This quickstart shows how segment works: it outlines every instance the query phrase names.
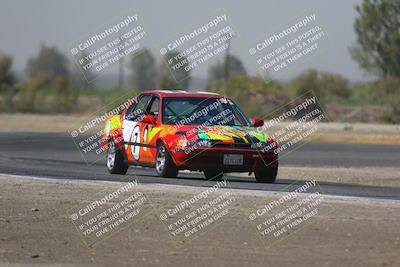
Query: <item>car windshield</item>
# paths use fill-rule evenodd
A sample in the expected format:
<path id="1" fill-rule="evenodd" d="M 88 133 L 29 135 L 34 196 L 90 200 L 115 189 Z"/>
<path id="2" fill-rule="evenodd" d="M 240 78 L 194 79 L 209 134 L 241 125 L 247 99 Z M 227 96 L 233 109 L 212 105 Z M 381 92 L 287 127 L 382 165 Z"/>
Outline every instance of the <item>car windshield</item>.
<path id="1" fill-rule="evenodd" d="M 166 124 L 193 125 L 197 125 L 201 124 L 206 125 L 218 125 L 241 126 L 248 126 L 250 125 L 249 121 L 235 104 L 231 100 L 224 98 L 212 98 L 190 97 L 166 97 L 163 99 L 162 112 L 162 122 Z"/>

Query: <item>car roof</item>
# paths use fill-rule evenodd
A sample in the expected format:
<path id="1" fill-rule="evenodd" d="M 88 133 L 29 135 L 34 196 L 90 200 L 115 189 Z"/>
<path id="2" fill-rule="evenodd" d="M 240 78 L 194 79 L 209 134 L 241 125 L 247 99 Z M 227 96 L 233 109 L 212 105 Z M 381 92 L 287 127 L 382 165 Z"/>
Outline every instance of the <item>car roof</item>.
<path id="1" fill-rule="evenodd" d="M 200 97 L 215 98 L 219 98 L 226 97 L 217 93 L 209 92 L 204 91 L 190 92 L 183 90 L 152 90 L 150 91 L 144 91 L 143 94 L 155 94 L 159 95 L 163 97 Z"/>

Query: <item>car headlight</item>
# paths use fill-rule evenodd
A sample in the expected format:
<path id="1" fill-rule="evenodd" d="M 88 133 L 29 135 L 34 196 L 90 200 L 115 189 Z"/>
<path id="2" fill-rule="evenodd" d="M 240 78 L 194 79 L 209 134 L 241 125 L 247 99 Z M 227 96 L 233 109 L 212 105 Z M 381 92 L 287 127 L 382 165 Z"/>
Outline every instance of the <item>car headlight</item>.
<path id="1" fill-rule="evenodd" d="M 212 145 L 210 141 L 208 140 L 193 140 L 181 139 L 177 141 L 177 146 L 180 147 L 211 147 Z"/>
<path id="2" fill-rule="evenodd" d="M 179 147 L 186 147 L 187 145 L 187 141 L 189 140 L 183 139 L 179 139 L 178 141 L 177 139 L 177 144 L 175 144 Z"/>
<path id="3" fill-rule="evenodd" d="M 179 139 L 177 142 L 177 146 L 180 147 L 188 147 L 196 145 L 197 140 L 191 140 L 183 139 Z"/>

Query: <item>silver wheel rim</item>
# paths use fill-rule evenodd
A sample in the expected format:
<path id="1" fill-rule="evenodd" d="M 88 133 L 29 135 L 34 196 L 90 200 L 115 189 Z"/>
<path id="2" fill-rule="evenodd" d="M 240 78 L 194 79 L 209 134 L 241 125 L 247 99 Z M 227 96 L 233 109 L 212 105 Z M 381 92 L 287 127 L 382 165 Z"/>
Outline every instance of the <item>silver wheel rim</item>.
<path id="1" fill-rule="evenodd" d="M 165 155 L 166 151 L 164 146 L 160 146 L 157 152 L 156 168 L 159 173 L 161 173 L 163 171 L 165 164 Z"/>
<path id="2" fill-rule="evenodd" d="M 114 142 L 110 142 L 108 147 L 107 156 L 107 166 L 110 171 L 114 166 L 115 162 L 115 146 Z"/>

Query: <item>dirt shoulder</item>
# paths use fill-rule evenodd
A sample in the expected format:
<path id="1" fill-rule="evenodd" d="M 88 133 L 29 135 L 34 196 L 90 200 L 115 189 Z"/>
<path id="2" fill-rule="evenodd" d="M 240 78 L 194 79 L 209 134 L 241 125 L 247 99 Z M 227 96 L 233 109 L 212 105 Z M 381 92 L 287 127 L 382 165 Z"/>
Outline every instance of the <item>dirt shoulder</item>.
<path id="1" fill-rule="evenodd" d="M 80 266 L 251 266 L 300 266 L 400 266 L 400 256 L 398 252 L 400 248 L 400 202 L 391 201 L 343 198 L 324 198 L 316 215 L 300 227 L 295 227 L 275 240 L 263 239 L 256 227 L 249 219 L 256 203 L 261 204 L 281 199 L 283 193 L 230 190 L 226 189 L 212 193 L 217 197 L 227 193 L 235 199 L 227 215 L 218 224 L 196 234 L 197 238 L 176 240 L 161 219 L 163 212 L 172 208 L 182 200 L 189 200 L 205 190 L 197 188 L 162 185 L 138 185 L 134 188 L 146 195 L 146 201 L 141 208 L 140 216 L 123 229 L 98 243 L 92 248 L 87 247 L 85 239 L 74 224 L 71 215 L 76 210 L 127 184 L 123 183 L 82 181 L 48 180 L 35 180 L 2 175 L 0 179 L 1 184 L 0 255 L 0 265 L 25 266 L 37 265 Z"/>

